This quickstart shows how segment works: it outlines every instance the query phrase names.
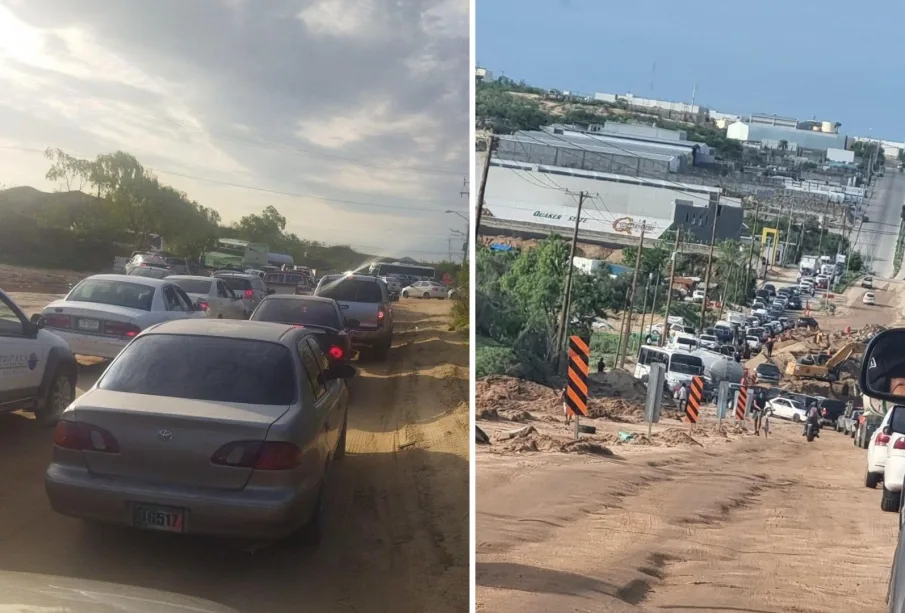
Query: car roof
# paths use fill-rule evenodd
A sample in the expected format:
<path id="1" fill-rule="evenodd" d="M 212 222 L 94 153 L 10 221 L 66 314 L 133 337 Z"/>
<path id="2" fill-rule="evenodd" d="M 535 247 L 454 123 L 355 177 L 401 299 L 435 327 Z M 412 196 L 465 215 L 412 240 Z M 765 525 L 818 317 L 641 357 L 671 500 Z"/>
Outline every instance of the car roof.
<path id="1" fill-rule="evenodd" d="M 239 339 L 275 342 L 282 342 L 286 335 L 300 329 L 296 326 L 268 322 L 222 319 L 181 319 L 164 322 L 145 331 L 143 335 L 152 334 L 166 334 L 204 336 L 213 336 Z"/>
<path id="2" fill-rule="evenodd" d="M 303 296 L 291 294 L 273 294 L 264 298 L 264 301 L 283 300 L 288 300 L 303 301 L 335 304 L 336 302 L 334 299 L 321 296 Z"/>
<path id="3" fill-rule="evenodd" d="M 213 277 L 220 277 L 229 276 L 250 279 L 261 278 L 257 276 L 259 275 L 241 272 L 227 271 L 217 271 L 212 274 Z"/>
<path id="4" fill-rule="evenodd" d="M 171 275 L 166 278 L 169 280 L 199 280 L 212 281 L 213 278 L 201 275 Z"/>
<path id="5" fill-rule="evenodd" d="M 162 279 L 158 279 L 151 277 L 145 277 L 136 275 L 116 274 L 99 274 L 87 277 L 82 280 L 101 280 L 127 282 L 137 284 L 142 284 L 153 287 L 160 287 L 166 284 L 170 284 L 169 277 Z"/>

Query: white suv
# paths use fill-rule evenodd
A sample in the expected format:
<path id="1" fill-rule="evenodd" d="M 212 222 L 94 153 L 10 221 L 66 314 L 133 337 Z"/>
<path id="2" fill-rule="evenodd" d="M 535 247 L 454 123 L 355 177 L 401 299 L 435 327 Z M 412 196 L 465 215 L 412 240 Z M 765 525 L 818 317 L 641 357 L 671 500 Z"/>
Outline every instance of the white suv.
<path id="1" fill-rule="evenodd" d="M 867 466 L 865 480 L 865 487 L 873 489 L 884 480 L 885 465 L 887 456 L 887 452 L 890 436 L 883 433 L 883 429 L 887 426 L 892 411 L 888 411 L 880 425 L 873 433 L 868 443 Z"/>
<path id="2" fill-rule="evenodd" d="M 34 413 L 38 421 L 46 425 L 54 425 L 58 417 L 74 399 L 78 372 L 76 360 L 65 340 L 45 329 L 43 317 L 36 315 L 29 321 L 24 312 L 0 289 L 0 412 L 26 410 Z"/>
<path id="3" fill-rule="evenodd" d="M 406 298 L 413 297 L 427 299 L 433 298 L 444 299 L 448 298 L 448 288 L 440 283 L 432 281 L 419 281 L 407 287 L 402 290 L 402 296 Z"/>

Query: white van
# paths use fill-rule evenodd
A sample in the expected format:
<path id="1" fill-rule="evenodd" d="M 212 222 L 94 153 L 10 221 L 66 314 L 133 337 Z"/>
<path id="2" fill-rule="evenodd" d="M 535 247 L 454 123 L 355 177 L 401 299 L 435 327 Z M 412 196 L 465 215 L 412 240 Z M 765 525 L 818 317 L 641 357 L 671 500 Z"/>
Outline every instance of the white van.
<path id="1" fill-rule="evenodd" d="M 650 364 L 655 363 L 663 363 L 666 367 L 666 380 L 668 389 L 673 390 L 683 383 L 689 384 L 693 376 L 704 376 L 704 364 L 700 357 L 683 350 L 645 345 L 641 348 L 634 372 L 634 377 L 639 380 L 646 381 L 650 373 Z"/>
<path id="2" fill-rule="evenodd" d="M 694 335 L 683 332 L 674 332 L 671 336 L 668 344 L 669 348 L 690 351 L 694 351 L 695 349 L 699 348 L 700 344 L 698 340 Z"/>

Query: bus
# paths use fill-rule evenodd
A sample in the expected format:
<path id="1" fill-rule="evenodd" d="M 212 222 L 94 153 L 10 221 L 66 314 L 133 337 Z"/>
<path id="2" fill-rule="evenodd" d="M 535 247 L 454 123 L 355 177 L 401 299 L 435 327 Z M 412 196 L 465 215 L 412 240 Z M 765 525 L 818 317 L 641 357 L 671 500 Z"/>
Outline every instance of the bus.
<path id="1" fill-rule="evenodd" d="M 683 383 L 689 384 L 694 376 L 704 376 L 704 364 L 701 357 L 680 349 L 661 348 L 656 346 L 645 345 L 641 348 L 634 372 L 634 378 L 646 382 L 650 372 L 651 363 L 662 363 L 666 368 L 665 378 L 668 390 L 672 392 Z"/>
<path id="2" fill-rule="evenodd" d="M 386 263 L 388 262 L 372 262 L 369 268 L 369 274 L 380 277 L 389 276 L 393 276 L 411 278 L 418 280 L 429 280 L 435 278 L 435 269 L 431 267 L 417 265 L 398 262 Z"/>
<path id="3" fill-rule="evenodd" d="M 234 239 L 223 238 L 217 240 L 215 244 L 203 254 L 203 263 L 205 267 L 214 269 L 233 268 L 259 268 L 268 265 L 269 245 Z"/>

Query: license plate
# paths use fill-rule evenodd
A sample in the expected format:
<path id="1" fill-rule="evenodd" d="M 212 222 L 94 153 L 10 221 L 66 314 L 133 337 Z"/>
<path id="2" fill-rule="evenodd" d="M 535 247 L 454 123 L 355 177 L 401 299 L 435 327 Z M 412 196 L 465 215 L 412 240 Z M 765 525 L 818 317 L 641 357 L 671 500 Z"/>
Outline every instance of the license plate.
<path id="1" fill-rule="evenodd" d="M 138 504 L 133 506 L 133 525 L 137 528 L 170 532 L 184 532 L 184 522 L 185 510 L 180 508 Z"/>
<path id="2" fill-rule="evenodd" d="M 99 321 L 94 319 L 79 319 L 77 323 L 78 328 L 82 330 L 90 331 L 95 332 L 99 331 Z"/>

